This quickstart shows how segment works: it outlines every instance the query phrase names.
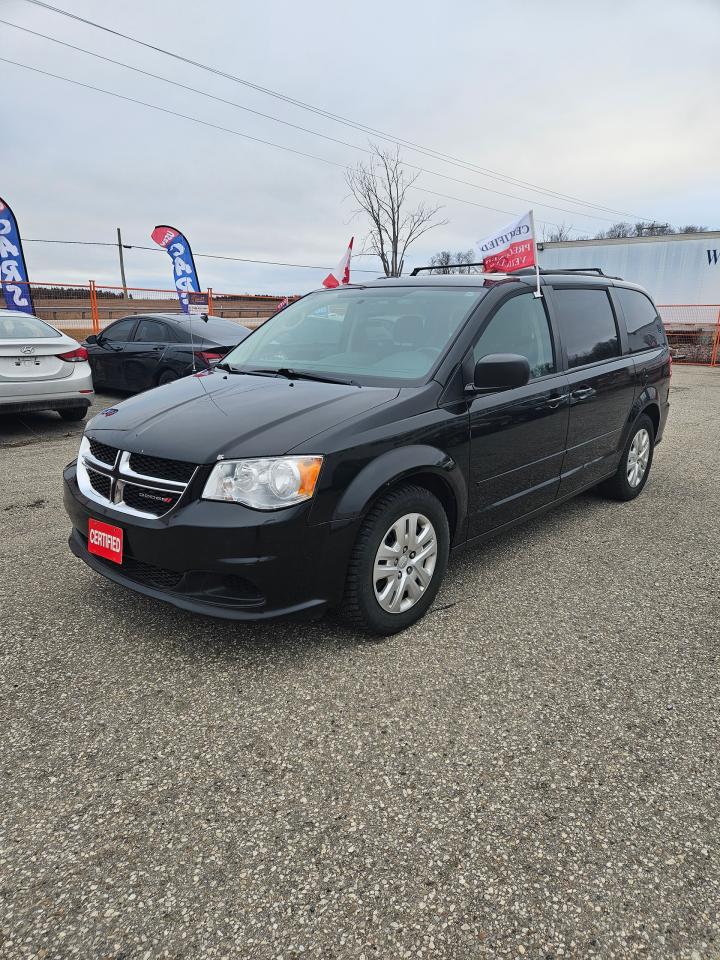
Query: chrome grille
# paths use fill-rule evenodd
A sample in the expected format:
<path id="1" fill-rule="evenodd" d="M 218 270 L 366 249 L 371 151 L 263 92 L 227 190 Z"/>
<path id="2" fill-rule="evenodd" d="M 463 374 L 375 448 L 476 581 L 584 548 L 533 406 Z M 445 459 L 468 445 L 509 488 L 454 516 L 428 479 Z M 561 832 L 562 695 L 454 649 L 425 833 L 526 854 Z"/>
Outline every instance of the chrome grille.
<path id="1" fill-rule="evenodd" d="M 95 459 L 110 466 L 114 466 L 118 451 L 117 448 L 104 444 L 94 439 L 89 438 L 90 453 Z"/>
<path id="2" fill-rule="evenodd" d="M 88 498 L 104 505 L 111 505 L 113 510 L 139 516 L 156 518 L 167 515 L 181 500 L 197 467 L 193 464 L 123 451 L 90 438 L 83 437 L 77 463 L 77 478 L 80 489 Z"/>
<path id="3" fill-rule="evenodd" d="M 93 489 L 105 499 L 110 500 L 112 480 L 108 475 L 99 472 L 92 469 L 88 469 L 88 475 Z"/>
<path id="4" fill-rule="evenodd" d="M 170 510 L 180 498 L 181 492 L 169 492 L 125 483 L 123 490 L 123 499 L 124 503 L 136 510 L 148 512 L 155 516 L 162 516 Z"/>
<path id="5" fill-rule="evenodd" d="M 179 482 L 188 482 L 195 469 L 195 465 L 188 462 L 149 456 L 142 454 L 130 453 L 129 463 L 132 470 L 140 475 Z"/>

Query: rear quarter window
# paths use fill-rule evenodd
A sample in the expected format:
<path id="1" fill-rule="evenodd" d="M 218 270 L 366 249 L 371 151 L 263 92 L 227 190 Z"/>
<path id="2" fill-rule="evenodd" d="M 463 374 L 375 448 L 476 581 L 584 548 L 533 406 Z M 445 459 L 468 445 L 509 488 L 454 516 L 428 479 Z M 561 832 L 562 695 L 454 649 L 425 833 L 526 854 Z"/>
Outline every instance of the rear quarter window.
<path id="1" fill-rule="evenodd" d="M 666 340 L 662 321 L 654 305 L 646 295 L 638 291 L 624 288 L 616 288 L 615 293 L 622 307 L 627 328 L 630 351 L 634 353 L 664 345 Z"/>

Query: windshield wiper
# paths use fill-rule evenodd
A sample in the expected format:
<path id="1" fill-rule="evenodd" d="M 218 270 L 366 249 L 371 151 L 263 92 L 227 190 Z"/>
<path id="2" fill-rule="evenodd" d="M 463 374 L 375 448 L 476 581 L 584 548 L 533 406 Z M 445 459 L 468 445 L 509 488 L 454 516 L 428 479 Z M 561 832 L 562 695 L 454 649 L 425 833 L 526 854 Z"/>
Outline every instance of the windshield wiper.
<path id="1" fill-rule="evenodd" d="M 229 365 L 223 361 L 219 361 L 213 365 L 213 369 L 220 369 L 232 373 L 237 373 L 238 371 L 233 368 Z"/>
<path id="2" fill-rule="evenodd" d="M 247 371 L 248 373 L 259 375 L 281 376 L 291 380 L 302 379 L 330 383 L 346 385 L 361 386 L 354 380 L 328 376 L 311 371 L 304 371 L 286 367 L 279 367 L 281 368 L 271 369 L 266 368 Z"/>

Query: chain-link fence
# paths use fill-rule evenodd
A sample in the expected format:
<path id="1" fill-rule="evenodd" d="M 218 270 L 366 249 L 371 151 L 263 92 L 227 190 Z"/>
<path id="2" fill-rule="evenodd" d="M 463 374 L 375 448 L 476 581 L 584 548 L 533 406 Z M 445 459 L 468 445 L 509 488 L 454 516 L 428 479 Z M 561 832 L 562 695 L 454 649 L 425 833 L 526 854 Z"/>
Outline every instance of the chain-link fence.
<path id="1" fill-rule="evenodd" d="M 285 298 L 270 296 L 258 296 L 242 294 L 232 294 L 210 291 L 211 307 L 211 312 L 215 316 L 238 320 L 246 327 L 253 329 L 259 326 L 278 309 L 286 298 L 291 303 L 296 297 Z"/>
<path id="2" fill-rule="evenodd" d="M 5 292 L 5 288 L 10 288 L 10 296 L 17 304 L 17 299 L 13 297 L 14 288 L 19 288 L 22 301 L 30 300 L 34 314 L 54 326 L 62 330 L 67 330 L 75 337 L 74 330 L 78 330 L 83 336 L 93 330 L 92 282 L 85 284 L 55 283 L 33 283 L 15 282 L 4 284 L 0 282 L 0 309 L 7 307 Z"/>
<path id="3" fill-rule="evenodd" d="M 86 284 L 60 283 L 21 283 L 5 284 L 0 280 L 0 310 L 5 306 L 4 287 L 18 288 L 20 300 L 30 297 L 35 315 L 77 339 L 82 339 L 92 333 L 98 333 L 111 322 L 121 317 L 147 313 L 182 313 L 176 289 L 133 288 L 103 285 L 90 281 Z M 256 296 L 245 294 L 216 294 L 210 289 L 202 292 L 209 314 L 235 320 L 253 329 L 274 313 L 285 299 L 279 296 Z"/>
<path id="4" fill-rule="evenodd" d="M 720 365 L 720 304 L 675 304 L 657 306 L 662 318 L 674 362 L 715 366 Z"/>

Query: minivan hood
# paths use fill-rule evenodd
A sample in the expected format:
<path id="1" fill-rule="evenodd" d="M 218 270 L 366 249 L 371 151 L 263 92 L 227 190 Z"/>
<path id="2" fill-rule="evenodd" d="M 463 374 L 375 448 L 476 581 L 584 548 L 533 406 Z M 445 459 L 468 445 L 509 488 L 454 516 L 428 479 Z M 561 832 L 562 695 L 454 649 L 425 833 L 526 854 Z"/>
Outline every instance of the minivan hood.
<path id="1" fill-rule="evenodd" d="M 196 463 L 212 463 L 221 454 L 226 457 L 248 457 L 281 455 L 345 420 L 356 417 L 396 397 L 400 391 L 393 387 L 360 387 L 304 380 L 237 374 L 214 370 L 190 376 L 127 399 L 101 412 L 88 423 L 87 432 L 108 444 L 135 452 Z M 320 449 L 307 452 L 324 453 Z"/>

